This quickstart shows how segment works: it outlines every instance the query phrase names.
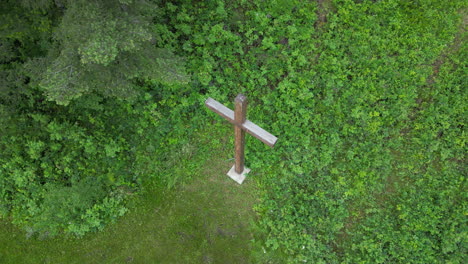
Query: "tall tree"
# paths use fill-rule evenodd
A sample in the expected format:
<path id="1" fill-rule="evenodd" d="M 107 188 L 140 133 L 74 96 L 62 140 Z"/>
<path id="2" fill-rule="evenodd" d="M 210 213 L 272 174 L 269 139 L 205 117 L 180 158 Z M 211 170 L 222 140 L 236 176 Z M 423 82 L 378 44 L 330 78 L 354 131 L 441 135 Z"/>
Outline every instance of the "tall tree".
<path id="1" fill-rule="evenodd" d="M 158 114 L 151 97 L 137 97 L 135 101 L 114 100 L 109 97 L 131 98 L 148 88 L 136 85 L 142 80 L 167 83 L 184 82 L 188 79 L 183 73 L 182 61 L 156 40 L 167 38 L 157 35 L 157 28 L 164 28 L 156 4 L 148 0 L 3 0 L 0 6 L 0 206 L 0 217 L 10 216 L 13 222 L 28 229 L 28 233 L 55 234 L 62 231 L 80 235 L 92 230 L 97 230 L 125 212 L 124 203 L 125 197 L 140 186 L 141 180 L 137 170 L 132 170 L 140 161 L 138 150 L 146 139 L 146 128 L 154 132 L 156 122 L 153 115 Z"/>
<path id="2" fill-rule="evenodd" d="M 181 59 L 175 56 L 167 49 L 157 47 L 157 33 L 154 29 L 154 25 L 158 23 L 158 7 L 153 1 L 141 0 L 108 0 L 94 1 L 88 0 L 38 1 L 23 0 L 23 6 L 62 13 L 56 21 L 57 25 L 52 29 L 53 39 L 53 45 L 46 56 L 32 60 L 28 66 L 32 74 L 33 83 L 38 85 L 45 93 L 48 99 L 55 101 L 59 104 L 66 105 L 72 100 L 88 93 L 97 93 L 107 97 L 112 96 L 123 98 L 130 98 L 138 94 L 133 81 L 138 78 L 149 79 L 165 82 L 187 82 L 187 76 L 183 74 Z"/>

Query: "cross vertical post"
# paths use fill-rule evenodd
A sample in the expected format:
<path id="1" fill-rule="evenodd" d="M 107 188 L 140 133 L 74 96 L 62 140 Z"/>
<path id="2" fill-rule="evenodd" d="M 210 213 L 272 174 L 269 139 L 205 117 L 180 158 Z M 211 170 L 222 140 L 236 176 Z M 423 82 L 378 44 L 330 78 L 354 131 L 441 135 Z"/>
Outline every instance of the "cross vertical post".
<path id="1" fill-rule="evenodd" d="M 247 175 L 250 171 L 250 169 L 244 166 L 244 157 L 245 135 L 245 131 L 260 140 L 268 146 L 273 147 L 278 138 L 271 134 L 252 122 L 246 119 L 247 101 L 246 96 L 239 94 L 235 99 L 235 107 L 234 111 L 225 106 L 212 98 L 208 98 L 205 102 L 205 105 L 214 112 L 218 114 L 234 125 L 235 135 L 235 163 L 229 171 L 227 175 L 241 185 Z"/>
<path id="2" fill-rule="evenodd" d="M 234 120 L 236 124 L 235 127 L 235 169 L 236 173 L 241 174 L 244 170 L 244 154 L 245 136 L 245 132 L 242 128 L 242 124 L 245 122 L 246 118 L 247 99 L 244 95 L 240 94 L 235 98 L 235 103 Z"/>

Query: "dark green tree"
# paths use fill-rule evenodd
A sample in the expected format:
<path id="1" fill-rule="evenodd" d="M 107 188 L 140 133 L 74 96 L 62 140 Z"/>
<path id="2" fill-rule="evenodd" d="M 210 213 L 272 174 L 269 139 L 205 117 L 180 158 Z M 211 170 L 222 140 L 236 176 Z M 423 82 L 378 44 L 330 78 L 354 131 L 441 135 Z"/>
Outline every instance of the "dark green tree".
<path id="1" fill-rule="evenodd" d="M 59 14 L 51 31 L 52 42 L 47 55 L 30 61 L 28 68 L 32 74 L 32 81 L 44 91 L 48 99 L 66 106 L 70 101 L 84 94 L 95 93 L 108 97 L 113 96 L 123 98 L 131 98 L 138 94 L 138 89 L 135 85 L 135 79 L 150 79 L 167 83 L 187 81 L 187 77 L 183 72 L 180 59 L 173 55 L 170 50 L 158 47 L 157 34 L 154 29 L 158 21 L 158 6 L 152 1 L 113 0 L 91 1 L 87 0 L 53 1 L 31 1 L 27 0 L 22 2 L 24 6 L 38 10 L 45 10 L 49 13 Z"/>
<path id="2" fill-rule="evenodd" d="M 7 0 L 0 5 L 0 217 L 10 216 L 13 222 L 26 228 L 30 234 L 56 234 L 62 231 L 79 235 L 99 229 L 125 212 L 124 201 L 128 194 L 139 188 L 143 177 L 150 174 L 134 168 L 139 166 L 139 149 L 150 133 L 146 129 L 156 131 L 155 125 L 159 115 L 156 105 L 144 84 L 151 83 L 163 88 L 165 84 L 184 83 L 189 78 L 183 73 L 182 60 L 173 54 L 170 48 L 157 40 L 167 38 L 157 32 L 165 27 L 160 18 L 158 8 L 154 1 L 108 0 L 99 1 L 79 0 L 23 0 L 19 1 Z M 145 96 L 137 96 L 145 91 Z"/>

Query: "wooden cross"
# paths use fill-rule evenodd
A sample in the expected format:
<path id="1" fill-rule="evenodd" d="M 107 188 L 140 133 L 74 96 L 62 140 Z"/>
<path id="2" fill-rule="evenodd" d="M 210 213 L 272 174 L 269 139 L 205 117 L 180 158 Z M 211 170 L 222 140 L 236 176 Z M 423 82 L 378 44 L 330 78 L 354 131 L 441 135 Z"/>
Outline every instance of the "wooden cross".
<path id="1" fill-rule="evenodd" d="M 235 99 L 235 111 L 233 111 L 217 101 L 209 97 L 205 102 L 205 105 L 210 109 L 223 117 L 234 125 L 235 137 L 235 164 L 228 173 L 227 175 L 240 184 L 242 184 L 246 174 L 251 170 L 244 167 L 244 157 L 245 135 L 245 131 L 257 138 L 272 148 L 277 141 L 276 137 L 250 121 L 246 119 L 247 101 L 246 96 L 239 94 Z"/>

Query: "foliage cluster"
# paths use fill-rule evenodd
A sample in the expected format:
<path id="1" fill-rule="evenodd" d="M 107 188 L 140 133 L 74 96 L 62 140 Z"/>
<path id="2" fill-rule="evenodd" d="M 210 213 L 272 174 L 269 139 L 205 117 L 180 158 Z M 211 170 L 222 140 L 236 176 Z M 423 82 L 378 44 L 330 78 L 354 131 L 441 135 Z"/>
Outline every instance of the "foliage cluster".
<path id="1" fill-rule="evenodd" d="M 324 7 L 312 2 L 298 1 L 239 2 L 227 3 L 223 1 L 203 2 L 180 1 L 179 5 L 167 3 L 165 11 L 180 50 L 176 52 L 187 57 L 187 70 L 193 74 L 192 87 L 226 103 L 241 91 L 252 99 L 249 117 L 281 138 L 273 152 L 256 140 L 250 141 L 247 154 L 250 167 L 261 174 L 259 183 L 264 191 L 263 199 L 257 208 L 262 217 L 262 224 L 270 233 L 267 243 L 272 249 L 279 249 L 290 255 L 292 262 L 310 261 L 316 263 L 380 263 L 389 262 L 412 263 L 461 263 L 466 250 L 466 222 L 464 210 L 466 206 L 464 155 L 466 138 L 463 131 L 466 112 L 466 87 L 465 46 L 453 49 L 461 15 L 462 1 L 362 1 L 336 0 Z M 328 12 L 325 23 L 317 23 L 321 12 Z"/>
<path id="2" fill-rule="evenodd" d="M 143 6 L 135 1 L 54 1 L 22 1 L 20 6 L 14 1 L 7 1 L 1 5 L 2 25 L 0 39 L 1 44 L 0 129 L 0 216 L 11 218 L 13 222 L 26 228 L 29 234 L 54 235 L 62 231 L 80 236 L 89 231 L 102 229 L 107 224 L 126 212 L 125 199 L 139 189 L 143 182 L 154 180 L 171 184 L 171 175 L 160 175 L 164 154 L 176 150 L 175 143 L 167 145 L 167 141 L 176 141 L 170 135 L 174 122 L 170 119 L 160 120 L 173 104 L 167 98 L 176 87 L 182 87 L 187 78 L 179 68 L 180 59 L 173 56 L 169 47 L 164 47 L 155 39 L 165 34 L 156 34 L 157 8 L 153 3 Z M 161 162 L 153 162 L 159 154 Z"/>
<path id="3" fill-rule="evenodd" d="M 81 24 L 72 25 L 67 12 L 85 2 L 77 1 L 66 9 L 50 4 L 45 11 L 25 11 L 20 7 L 8 8 L 14 22 L 17 14 L 24 12 L 27 26 L 14 31 L 13 23 L 3 31 L 1 46 L 11 50 L 1 53 L 3 81 L 0 114 L 2 122 L 0 144 L 4 150 L 0 155 L 0 213 L 12 216 L 17 223 L 39 230 L 65 230 L 77 234 L 99 228 L 125 211 L 123 204 L 126 196 L 147 180 L 174 186 L 178 174 L 165 175 L 175 159 L 193 167 L 190 133 L 213 119 L 202 107 L 203 98 L 210 96 L 227 103 L 240 91 L 250 98 L 249 118 L 279 137 L 278 145 L 272 150 L 256 140 L 248 140 L 247 160 L 262 191 L 262 198 L 257 207 L 262 227 L 269 232 L 267 243 L 270 249 L 283 251 L 292 262 L 335 263 L 461 263 L 466 251 L 466 180 L 464 127 L 466 119 L 466 45 L 460 41 L 466 36 L 459 30 L 464 1 L 343 0 L 325 1 L 160 1 L 151 19 L 145 12 L 136 37 L 118 31 L 116 24 L 132 27 L 133 11 L 119 17 L 110 11 L 106 21 L 96 23 L 97 31 L 85 32 L 78 43 L 69 40 L 67 29 L 78 30 Z M 135 72 L 121 75 L 125 59 L 144 50 L 149 41 L 154 52 L 164 49 L 175 67 L 166 69 L 174 73 L 180 60 L 169 55 L 173 53 L 185 58 L 186 71 L 192 78 L 185 84 L 186 78 L 165 79 L 142 69 L 162 70 L 167 66 L 156 59 L 131 63 Z M 74 78 L 61 77 L 54 72 L 73 62 L 84 70 Z M 100 7 L 89 6 L 90 14 L 72 13 L 79 19 L 102 14 Z M 110 77 L 120 77 L 121 86 L 107 86 Z M 138 10 L 132 1 L 118 1 L 129 10 Z M 76 88 L 67 90 L 63 80 L 77 82 Z M 134 39 L 135 45 L 126 42 L 127 38 Z"/>

